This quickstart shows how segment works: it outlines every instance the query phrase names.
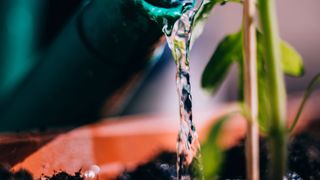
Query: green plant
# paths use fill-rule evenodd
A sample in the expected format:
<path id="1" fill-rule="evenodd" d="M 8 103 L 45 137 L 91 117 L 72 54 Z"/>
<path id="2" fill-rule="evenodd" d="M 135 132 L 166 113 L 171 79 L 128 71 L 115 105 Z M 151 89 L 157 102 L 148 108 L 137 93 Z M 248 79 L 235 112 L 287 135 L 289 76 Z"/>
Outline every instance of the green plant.
<path id="1" fill-rule="evenodd" d="M 287 120 L 286 115 L 286 97 L 283 73 L 292 76 L 301 76 L 304 72 L 303 62 L 301 56 L 287 43 L 279 39 L 275 10 L 274 0 L 259 0 L 257 7 L 260 14 L 261 33 L 258 29 L 256 32 L 257 46 L 256 45 L 257 63 L 256 71 L 257 75 L 257 82 L 252 82 L 257 84 L 258 88 L 257 97 L 255 97 L 259 108 L 258 113 L 259 128 L 261 133 L 267 135 L 269 143 L 269 147 L 271 160 L 270 167 L 270 179 L 283 179 L 286 168 L 286 148 L 287 131 L 291 132 L 294 128 L 298 120 L 307 99 L 315 88 L 316 84 L 320 82 L 320 75 L 316 76 L 308 87 L 293 124 L 287 129 L 286 124 Z M 247 83 L 248 79 L 245 78 L 246 68 L 242 51 L 246 51 L 243 40 L 244 33 L 242 30 L 234 34 L 229 35 L 222 40 L 216 49 L 213 55 L 205 69 L 202 78 L 202 87 L 211 92 L 216 92 L 227 74 L 232 63 L 237 63 L 239 68 L 239 101 L 244 102 L 245 92 L 248 91 L 248 86 L 244 86 L 243 82 Z M 205 11 L 199 14 L 200 19 L 198 24 L 203 25 L 207 16 L 203 16 L 200 14 L 208 14 L 216 4 L 226 1 L 208 1 L 201 10 Z M 248 120 L 252 120 L 252 110 L 249 106 L 249 112 L 243 112 Z M 251 74 L 256 72 L 252 71 Z"/>
<path id="2" fill-rule="evenodd" d="M 260 133 L 266 135 L 268 139 L 271 160 L 270 167 L 270 179 L 283 179 L 286 169 L 286 144 L 288 133 L 293 130 L 298 120 L 307 99 L 320 81 L 320 74 L 315 77 L 309 86 L 306 92 L 293 123 L 288 130 L 287 128 L 286 107 L 286 98 L 284 78 L 284 74 L 297 77 L 303 75 L 304 68 L 301 56 L 287 43 L 280 39 L 278 31 L 274 0 L 258 0 L 257 4 L 252 0 L 203 0 L 192 22 L 192 32 L 191 44 L 201 33 L 208 17 L 208 15 L 216 5 L 231 2 L 241 3 L 244 7 L 243 26 L 239 32 L 226 36 L 219 44 L 203 73 L 201 85 L 205 89 L 212 92 L 216 92 L 226 76 L 230 67 L 234 62 L 239 66 L 239 100 L 242 105 L 239 112 L 247 119 L 249 128 L 246 145 L 247 167 L 249 166 L 247 173 L 248 179 L 259 179 L 258 156 L 258 124 Z M 220 129 L 229 116 L 228 115 L 220 120 L 213 128 L 208 138 L 202 146 L 204 173 L 205 179 L 214 179 L 219 171 L 220 165 L 223 160 L 223 152 L 217 144 L 217 139 Z M 181 16 L 183 6 L 178 6 L 171 9 L 159 8 L 155 11 L 149 3 L 141 3 L 143 7 L 150 10 L 148 13 L 153 19 L 161 24 L 164 21 L 174 21 Z M 260 28 L 256 28 L 253 21 L 256 9 L 259 12 Z"/>

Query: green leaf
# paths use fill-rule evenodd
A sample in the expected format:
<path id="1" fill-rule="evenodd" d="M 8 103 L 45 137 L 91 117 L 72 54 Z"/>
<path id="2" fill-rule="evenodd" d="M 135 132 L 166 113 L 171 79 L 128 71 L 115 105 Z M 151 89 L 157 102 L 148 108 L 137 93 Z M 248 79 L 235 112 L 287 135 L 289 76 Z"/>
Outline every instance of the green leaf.
<path id="1" fill-rule="evenodd" d="M 240 2 L 243 0 L 203 0 L 202 4 L 200 5 L 199 9 L 196 14 L 193 25 L 192 24 L 193 33 L 192 31 L 191 46 L 195 40 L 202 34 L 204 27 L 209 16 L 209 15 L 215 6 L 219 4 L 224 4 L 228 2 L 242 3 Z"/>
<path id="2" fill-rule="evenodd" d="M 224 159 L 224 155 L 223 150 L 222 150 L 218 147 L 219 146 L 206 144 L 201 147 L 202 156 L 203 172 L 204 179 L 217 179 L 218 174 L 220 170 L 220 168 Z"/>
<path id="3" fill-rule="evenodd" d="M 224 79 L 232 63 L 236 61 L 237 60 L 242 58 L 242 34 L 243 33 L 239 32 L 234 34 L 229 35 L 222 40 L 219 44 L 212 57 L 206 67 L 202 75 L 202 82 L 201 80 L 202 87 L 206 89 L 214 92 L 217 91 L 220 85 Z"/>
<path id="4" fill-rule="evenodd" d="M 207 20 L 208 17 L 210 13 L 215 6 L 216 5 L 220 4 L 223 5 L 228 2 L 242 3 L 242 0 L 204 0 L 199 9 L 196 15 L 195 22 L 195 26 L 200 23 Z"/>
<path id="5" fill-rule="evenodd" d="M 205 25 L 210 13 L 215 5 L 217 4 L 217 1 L 215 0 L 204 0 L 200 6 L 195 16 L 194 23 L 193 21 L 192 30 L 191 45 L 191 47 L 194 42 L 202 33 Z"/>
<path id="6" fill-rule="evenodd" d="M 284 41 L 281 41 L 280 47 L 281 47 L 282 60 L 282 64 L 283 70 L 287 75 L 296 76 L 302 76 L 304 73 L 304 67 L 302 58 L 298 52 L 289 44 Z"/>
<path id="7" fill-rule="evenodd" d="M 242 51 L 242 39 L 241 32 L 237 32 L 239 33 L 229 35 L 225 37 L 223 41 L 219 43 L 218 47 L 206 67 L 202 76 L 202 87 L 210 91 L 216 92 L 227 74 L 230 66 L 236 59 L 241 70 L 241 62 L 243 58 Z M 284 41 L 281 41 L 282 60 L 282 64 L 283 70 L 287 75 L 294 76 L 300 76 L 303 74 L 304 70 L 303 62 L 301 57 L 289 44 Z M 257 32 L 257 47 L 258 45 L 257 54 L 258 62 L 261 69 L 260 71 L 261 77 L 265 73 L 263 69 L 264 63 L 264 53 L 262 43 L 262 34 L 259 32 Z"/>
<path id="8" fill-rule="evenodd" d="M 229 119 L 231 114 L 229 114 L 220 118 L 217 122 L 212 128 L 208 137 L 206 141 L 202 144 L 201 149 L 202 158 L 203 170 L 204 179 L 216 179 L 219 172 L 221 166 L 223 162 L 224 156 L 223 150 L 219 147 L 218 142 L 218 138 L 222 128 L 225 121 Z"/>
<path id="9" fill-rule="evenodd" d="M 209 0 L 204 0 L 201 5 L 196 15 L 195 20 L 195 24 L 193 25 L 197 26 L 198 23 L 202 22 L 207 20 L 210 13 L 214 7 L 218 2 L 217 0 L 213 0 L 207 1 Z"/>
<path id="10" fill-rule="evenodd" d="M 300 105 L 294 120 L 293 121 L 293 122 L 289 129 L 289 132 L 292 132 L 294 129 L 296 125 L 299 120 L 300 116 L 302 113 L 305 106 L 305 104 L 312 93 L 320 83 L 320 73 L 319 73 L 312 79 L 307 88 L 305 92 Z"/>
<path id="11" fill-rule="evenodd" d="M 243 62 L 242 45 L 242 35 L 241 31 L 237 33 L 229 35 L 219 44 L 214 54 L 207 65 L 202 76 L 202 87 L 209 91 L 216 92 L 222 83 L 225 78 L 232 63 L 237 62 L 239 66 L 239 94 L 240 100 L 242 100 L 243 94 Z M 258 89 L 258 93 L 259 111 L 258 116 L 260 131 L 264 133 L 266 132 L 268 125 L 268 121 L 270 117 L 270 107 L 268 99 L 267 88 L 268 88 L 265 76 L 266 72 L 265 65 L 265 57 L 263 48 L 262 37 L 263 36 L 261 32 L 257 31 L 257 57 Z M 284 41 L 281 41 L 282 63 L 283 70 L 287 75 L 294 76 L 302 76 L 304 69 L 303 62 L 301 57 L 289 44 Z"/>
<path id="12" fill-rule="evenodd" d="M 285 74 L 288 75 L 297 77 L 298 76 L 302 76 L 304 72 L 304 67 L 302 58 L 298 52 L 288 43 L 283 40 L 282 39 L 280 43 L 281 53 L 281 58 L 282 68 Z M 257 47 L 258 45 L 257 57 L 259 61 L 265 61 L 264 59 L 265 57 L 263 47 L 262 36 L 264 35 L 259 31 L 257 29 Z"/>

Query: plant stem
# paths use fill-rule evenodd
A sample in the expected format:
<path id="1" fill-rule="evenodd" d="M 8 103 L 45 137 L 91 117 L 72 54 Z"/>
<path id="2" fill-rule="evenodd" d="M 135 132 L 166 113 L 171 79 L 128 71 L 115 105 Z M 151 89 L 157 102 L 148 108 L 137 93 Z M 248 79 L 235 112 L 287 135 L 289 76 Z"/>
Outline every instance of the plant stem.
<path id="1" fill-rule="evenodd" d="M 258 110 L 257 69 L 257 59 L 256 32 L 256 28 L 254 22 L 254 18 L 256 11 L 256 7 L 255 0 L 244 0 L 243 9 L 243 38 L 244 70 L 244 99 L 247 106 L 250 110 L 249 118 L 247 126 L 246 149 L 246 159 L 247 179 L 252 180 L 259 180 L 259 136 L 257 118 L 258 114 Z"/>
<path id="2" fill-rule="evenodd" d="M 281 67 L 281 56 L 279 34 L 277 24 L 276 12 L 275 5 L 275 0 L 259 0 L 259 4 L 260 22 L 262 27 L 264 43 L 264 48 L 266 56 L 266 72 L 268 97 L 270 105 L 270 125 L 268 129 L 268 133 L 270 146 L 270 155 L 271 160 L 270 167 L 270 179 L 277 180 L 282 180 L 286 171 L 286 143 L 287 139 L 286 134 L 286 96 L 285 91 L 284 76 Z"/>
<path id="3" fill-rule="evenodd" d="M 312 79 L 307 88 L 302 98 L 302 100 L 296 115 L 289 129 L 289 133 L 293 133 L 292 132 L 296 126 L 302 113 L 305 106 L 305 104 L 318 84 L 320 84 L 320 73 L 319 73 Z"/>

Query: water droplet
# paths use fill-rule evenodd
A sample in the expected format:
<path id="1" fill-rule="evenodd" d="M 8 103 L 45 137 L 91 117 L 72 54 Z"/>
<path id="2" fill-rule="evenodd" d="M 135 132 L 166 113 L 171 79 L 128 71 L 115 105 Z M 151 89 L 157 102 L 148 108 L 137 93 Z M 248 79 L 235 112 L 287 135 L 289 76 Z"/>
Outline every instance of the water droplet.
<path id="1" fill-rule="evenodd" d="M 98 178 L 98 174 L 100 171 L 100 167 L 96 165 L 92 165 L 88 170 L 84 172 L 84 179 L 87 180 L 96 180 Z"/>
<path id="2" fill-rule="evenodd" d="M 171 167 L 167 164 L 161 164 L 160 167 L 161 168 L 165 170 L 167 170 Z"/>

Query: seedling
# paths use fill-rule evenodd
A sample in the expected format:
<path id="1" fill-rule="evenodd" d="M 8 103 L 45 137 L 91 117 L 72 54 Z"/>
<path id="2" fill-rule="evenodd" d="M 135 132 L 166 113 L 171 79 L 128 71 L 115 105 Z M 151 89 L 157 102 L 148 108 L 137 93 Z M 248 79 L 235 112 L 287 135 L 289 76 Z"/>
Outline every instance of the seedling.
<path id="1" fill-rule="evenodd" d="M 287 128 L 286 107 L 286 99 L 285 86 L 283 74 L 285 73 L 292 76 L 299 76 L 303 75 L 304 70 L 301 56 L 287 43 L 280 40 L 277 25 L 275 10 L 274 0 L 259 0 L 257 6 L 260 15 L 259 18 L 261 26 L 261 33 L 258 29 L 255 36 L 247 37 L 253 32 L 249 32 L 246 28 L 242 31 L 227 36 L 220 43 L 206 67 L 202 77 L 202 86 L 209 91 L 216 92 L 221 84 L 228 71 L 231 64 L 237 63 L 239 67 L 239 101 L 244 103 L 243 114 L 244 114 L 249 121 L 253 121 L 254 116 L 258 107 L 259 107 L 257 118 L 258 117 L 260 133 L 264 134 L 268 137 L 270 154 L 271 160 L 269 170 L 270 170 L 269 179 L 283 179 L 286 172 L 287 141 L 288 131 L 291 132 L 294 128 L 298 120 L 307 99 L 316 85 L 320 80 L 319 74 L 314 78 L 309 86 L 303 99 L 294 122 L 289 129 Z M 207 14 L 212 10 L 214 6 L 220 3 L 225 3 L 225 1 L 208 1 L 204 8 L 203 14 Z M 253 166 L 249 166 L 247 177 L 250 179 L 259 179 L 253 174 L 257 175 L 257 162 Z M 256 66 L 246 65 L 248 58 L 243 58 L 249 55 L 255 57 L 255 52 L 251 52 L 256 51 L 257 57 Z M 252 17 L 246 15 L 244 10 L 244 22 L 250 22 Z M 246 159 L 253 162 L 252 158 L 258 159 L 258 152 Z M 257 96 L 254 94 L 255 86 L 257 86 Z M 254 51 L 255 45 L 251 46 L 253 42 L 257 44 L 256 49 Z M 257 143 L 256 145 L 250 144 L 256 147 L 258 146 L 258 141 L 250 143 Z M 256 72 L 257 74 L 257 79 L 252 78 Z M 250 112 L 244 112 L 246 109 Z M 211 168 L 206 166 L 203 168 Z"/>
<path id="2" fill-rule="evenodd" d="M 243 115 L 248 120 L 247 151 L 247 177 L 250 179 L 259 179 L 258 162 L 259 157 L 258 146 L 258 129 L 261 134 L 266 135 L 269 143 L 270 162 L 269 173 L 269 178 L 279 180 L 284 178 L 286 173 L 287 141 L 288 133 L 292 131 L 296 125 L 305 103 L 310 94 L 320 80 L 320 75 L 317 75 L 308 88 L 304 97 L 293 124 L 287 129 L 286 104 L 286 96 L 284 78 L 284 74 L 298 77 L 304 74 L 304 69 L 302 59 L 292 46 L 280 39 L 277 24 L 274 0 L 258 0 L 258 2 L 251 0 L 203 0 L 191 23 L 192 35 L 190 45 L 194 42 L 201 33 L 208 17 L 213 8 L 219 4 L 223 5 L 229 2 L 241 3 L 244 7 L 243 16 L 243 26 L 239 32 L 227 36 L 221 41 L 205 69 L 202 78 L 202 87 L 211 92 L 216 92 L 227 74 L 231 64 L 236 63 L 239 68 L 239 102 L 242 104 L 239 113 Z M 222 162 L 223 157 L 222 152 L 216 144 L 217 134 L 224 121 L 229 118 L 224 117 L 213 129 L 208 139 L 202 146 L 202 152 L 204 168 L 204 175 L 205 179 L 213 179 L 219 170 L 219 162 Z M 161 8 L 156 11 L 142 3 L 143 8 L 148 9 L 147 13 L 155 20 L 161 23 L 169 21 L 174 21 L 181 16 L 180 5 L 170 9 Z M 256 10 L 259 15 L 259 20 L 261 27 L 257 26 L 253 20 L 255 15 Z M 212 159 L 217 160 L 212 163 Z"/>

